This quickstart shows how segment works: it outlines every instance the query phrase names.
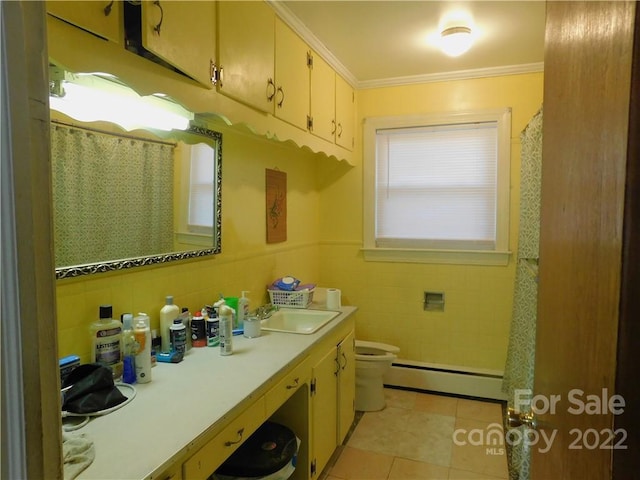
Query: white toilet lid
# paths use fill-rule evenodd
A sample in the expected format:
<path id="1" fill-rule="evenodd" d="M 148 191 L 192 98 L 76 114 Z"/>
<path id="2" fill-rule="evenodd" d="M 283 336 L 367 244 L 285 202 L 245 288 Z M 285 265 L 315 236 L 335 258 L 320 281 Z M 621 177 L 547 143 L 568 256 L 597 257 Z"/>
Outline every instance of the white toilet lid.
<path id="1" fill-rule="evenodd" d="M 369 341 L 357 340 L 355 341 L 356 351 L 360 347 L 375 349 L 385 352 L 396 354 L 400 351 L 399 347 L 387 344 Z"/>

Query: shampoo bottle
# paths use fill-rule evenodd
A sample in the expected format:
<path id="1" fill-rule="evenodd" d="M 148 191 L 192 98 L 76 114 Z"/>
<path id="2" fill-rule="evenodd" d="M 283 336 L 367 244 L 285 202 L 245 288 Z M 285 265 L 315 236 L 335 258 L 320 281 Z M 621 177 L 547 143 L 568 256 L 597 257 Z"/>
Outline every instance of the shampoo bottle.
<path id="1" fill-rule="evenodd" d="M 136 368 L 136 379 L 138 383 L 147 383 L 151 382 L 151 344 L 152 342 L 149 324 L 150 319 L 145 313 L 140 313 L 135 318 L 134 336 L 136 343 L 135 368 Z"/>
<path id="2" fill-rule="evenodd" d="M 174 304 L 173 296 L 166 296 L 166 304 L 160 309 L 160 325 L 161 347 L 162 352 L 170 352 L 170 327 L 173 323 L 174 320 L 180 316 L 180 311 L 177 305 Z"/>
<path id="3" fill-rule="evenodd" d="M 237 328 L 244 328 L 244 321 L 249 315 L 249 300 L 245 295 L 250 292 L 246 291 L 242 291 L 242 296 L 238 299 L 237 322 L 238 323 Z"/>
<path id="4" fill-rule="evenodd" d="M 120 321 L 112 318 L 112 305 L 101 305 L 99 311 L 99 320 L 92 323 L 90 328 L 92 345 L 92 361 L 112 368 L 113 379 L 121 378 L 123 369 L 122 358 L 122 325 Z"/>

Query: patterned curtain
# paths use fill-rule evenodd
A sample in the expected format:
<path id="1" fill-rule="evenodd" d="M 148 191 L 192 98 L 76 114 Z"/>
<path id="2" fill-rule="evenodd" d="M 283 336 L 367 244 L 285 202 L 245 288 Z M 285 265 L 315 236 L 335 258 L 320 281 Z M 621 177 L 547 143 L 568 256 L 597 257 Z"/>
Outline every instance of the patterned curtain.
<path id="1" fill-rule="evenodd" d="M 56 266 L 70 266 L 164 253 L 173 251 L 173 146 L 60 125 L 51 123 L 53 197 L 54 201 L 54 234 Z"/>
<path id="2" fill-rule="evenodd" d="M 521 134 L 521 175 L 520 216 L 516 279 L 509 344 L 503 384 L 503 391 L 507 394 L 509 406 L 513 408 L 514 392 L 519 389 L 533 389 L 534 375 L 536 328 L 537 310 L 537 270 L 539 251 L 540 205 L 542 150 L 542 108 L 533 118 Z M 523 442 L 515 442 L 511 449 L 510 476 L 512 480 L 528 480 L 530 472 L 530 451 Z M 521 426 L 521 435 L 513 438 L 524 438 L 525 426 Z"/>

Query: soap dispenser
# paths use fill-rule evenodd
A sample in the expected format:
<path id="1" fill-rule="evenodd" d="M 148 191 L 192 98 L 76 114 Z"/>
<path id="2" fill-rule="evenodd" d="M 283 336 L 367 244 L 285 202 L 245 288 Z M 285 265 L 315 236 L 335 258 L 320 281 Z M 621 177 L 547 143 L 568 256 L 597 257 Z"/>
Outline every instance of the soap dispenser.
<path id="1" fill-rule="evenodd" d="M 249 300 L 245 295 L 251 292 L 247 291 L 242 291 L 241 296 L 238 300 L 238 312 L 237 323 L 238 323 L 237 327 L 241 329 L 244 327 L 244 320 L 248 317 L 249 313 Z"/>

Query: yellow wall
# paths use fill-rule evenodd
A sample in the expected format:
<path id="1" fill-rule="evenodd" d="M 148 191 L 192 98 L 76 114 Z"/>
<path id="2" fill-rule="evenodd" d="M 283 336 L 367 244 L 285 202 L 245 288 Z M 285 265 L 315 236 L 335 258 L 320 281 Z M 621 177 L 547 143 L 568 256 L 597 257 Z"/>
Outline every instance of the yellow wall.
<path id="1" fill-rule="evenodd" d="M 223 134 L 223 194 L 222 254 L 216 257 L 61 281 L 57 284 L 59 355 L 79 354 L 84 362 L 89 359 L 88 325 L 96 318 L 100 303 L 113 303 L 115 313 L 144 311 L 150 314 L 155 328 L 165 295 L 173 294 L 178 305 L 195 309 L 214 300 L 220 291 L 227 295 L 239 295 L 241 290 L 249 290 L 253 306 L 267 301 L 266 285 L 279 275 L 290 274 L 321 285 L 342 288 L 343 302 L 359 306 L 357 318 L 357 337 L 394 344 L 400 347 L 402 359 L 503 370 L 506 354 L 515 270 L 513 261 L 506 267 L 407 264 L 364 262 L 360 251 L 362 239 L 362 171 L 360 159 L 355 167 L 285 144 L 277 144 L 215 124 Z M 506 107 L 512 107 L 511 216 L 510 249 L 515 252 L 517 246 L 520 152 L 519 133 L 542 104 L 542 73 L 364 90 L 357 92 L 356 160 L 361 154 L 361 122 L 363 117 Z M 282 244 L 266 245 L 265 240 L 264 169 L 277 167 L 288 174 L 288 241 Z M 446 311 L 442 313 L 423 312 L 422 295 L 425 290 L 444 291 L 446 296 Z"/>
<path id="2" fill-rule="evenodd" d="M 320 166 L 321 197 L 320 230 L 322 268 L 320 277 L 322 284 L 341 288 L 345 301 L 360 307 L 356 325 L 357 338 L 388 343 L 401 347 L 400 357 L 415 361 L 502 370 L 505 362 L 511 313 L 515 266 L 513 258 L 507 267 L 414 264 L 365 262 L 360 251 L 362 243 L 362 166 L 350 169 L 332 164 Z M 542 104 L 543 75 L 541 73 L 362 90 L 357 93 L 358 115 L 358 147 L 361 151 L 362 118 L 376 116 L 443 112 L 512 107 L 510 251 L 515 252 L 517 247 L 520 155 L 520 133 Z M 425 312 L 422 305 L 423 291 L 445 292 L 445 313 Z"/>
<path id="3" fill-rule="evenodd" d="M 97 318 L 99 304 L 112 303 L 115 317 L 124 312 L 147 312 L 151 317 L 153 329 L 158 327 L 159 311 L 166 295 L 173 295 L 178 306 L 188 306 L 192 311 L 216 300 L 220 291 L 228 296 L 240 295 L 241 290 L 250 290 L 249 298 L 254 306 L 267 302 L 266 285 L 279 276 L 292 274 L 306 281 L 315 281 L 319 276 L 318 223 L 319 196 L 315 172 L 318 156 L 288 145 L 271 142 L 236 132 L 220 125 L 212 125 L 213 129 L 223 132 L 223 185 L 222 254 L 192 261 L 125 270 L 120 273 L 102 273 L 57 282 L 57 309 L 59 348 L 59 357 L 73 353 L 80 355 L 83 362 L 90 360 L 89 324 Z M 277 168 L 287 173 L 288 191 L 288 242 L 266 245 L 265 205 L 264 190 L 266 168 Z"/>

